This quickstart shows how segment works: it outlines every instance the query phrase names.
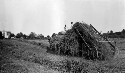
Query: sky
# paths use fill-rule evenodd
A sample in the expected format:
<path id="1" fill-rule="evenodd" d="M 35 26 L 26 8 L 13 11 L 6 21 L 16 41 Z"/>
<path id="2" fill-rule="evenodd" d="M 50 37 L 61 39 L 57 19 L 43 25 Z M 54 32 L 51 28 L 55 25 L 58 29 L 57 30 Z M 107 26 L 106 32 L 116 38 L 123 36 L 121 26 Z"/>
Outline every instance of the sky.
<path id="1" fill-rule="evenodd" d="M 64 25 L 66 24 L 68 30 L 71 26 L 71 22 L 82 22 L 82 21 L 88 24 L 92 24 L 98 31 L 106 32 L 112 30 L 116 32 L 116 31 L 120 31 L 123 29 L 125 29 L 125 0 L 0 0 L 0 30 L 3 30 L 10 31 L 16 34 L 20 32 L 22 32 L 26 34 L 30 34 L 30 32 L 34 32 L 37 34 L 42 34 L 46 36 L 48 35 L 52 35 L 52 33 L 57 33 L 64 30 Z"/>

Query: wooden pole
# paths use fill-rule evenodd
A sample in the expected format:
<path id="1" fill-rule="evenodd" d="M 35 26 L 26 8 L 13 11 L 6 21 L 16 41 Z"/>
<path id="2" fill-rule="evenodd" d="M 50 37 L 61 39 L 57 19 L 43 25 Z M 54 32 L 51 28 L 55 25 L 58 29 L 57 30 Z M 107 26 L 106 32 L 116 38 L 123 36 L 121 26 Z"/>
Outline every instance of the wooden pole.
<path id="1" fill-rule="evenodd" d="M 115 51 L 115 46 L 109 42 L 109 40 L 102 35 L 100 34 L 102 33 L 99 33 L 90 23 L 90 25 L 95 31 L 107 41 L 108 41 L 108 43 L 114 48 L 111 50 Z"/>

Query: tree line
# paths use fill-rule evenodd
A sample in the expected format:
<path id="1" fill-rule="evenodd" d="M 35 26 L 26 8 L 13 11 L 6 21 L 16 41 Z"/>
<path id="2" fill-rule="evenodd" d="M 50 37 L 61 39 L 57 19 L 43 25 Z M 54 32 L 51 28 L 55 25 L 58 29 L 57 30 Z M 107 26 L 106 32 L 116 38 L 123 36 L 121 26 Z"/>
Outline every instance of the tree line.
<path id="1" fill-rule="evenodd" d="M 48 38 L 43 36 L 45 35 L 41 34 L 36 34 L 35 32 L 31 32 L 29 35 L 23 34 L 21 31 L 19 34 L 18 32 L 15 36 L 15 38 L 30 39 L 46 39 Z"/>
<path id="2" fill-rule="evenodd" d="M 18 33 L 14 36 L 17 38 L 30 39 L 49 39 L 54 37 L 58 35 L 63 35 L 65 33 L 63 32 L 58 32 L 58 34 L 54 33 L 50 36 L 51 35 L 47 35 L 46 37 L 42 34 L 37 34 L 34 32 L 32 32 L 28 35 L 24 34 L 21 32 L 19 33 Z"/>
<path id="3" fill-rule="evenodd" d="M 27 39 L 48 39 L 46 38 L 50 36 L 49 35 L 46 37 L 45 38 L 43 34 L 36 34 L 35 32 L 31 32 L 29 35 L 23 34 L 25 33 L 20 32 L 16 34 L 15 34 L 11 32 L 10 32 L 8 36 L 8 39 L 14 38 Z M 1 30 L 0 33 L 0 37 L 1 39 L 5 38 L 5 37 L 2 32 Z"/>
<path id="4" fill-rule="evenodd" d="M 35 32 L 31 32 L 29 35 L 23 34 L 25 33 L 20 32 L 16 34 L 13 33 L 9 31 L 10 34 L 9 35 L 8 39 L 14 38 L 25 39 L 48 39 L 52 38 L 57 35 L 63 35 L 65 33 L 61 32 L 57 33 L 59 34 L 54 33 L 50 36 L 51 35 L 47 35 L 46 37 L 42 34 L 36 34 Z M 5 38 L 1 30 L 0 32 L 0 37 L 1 39 Z"/>
<path id="5" fill-rule="evenodd" d="M 103 33 L 103 35 L 109 38 L 125 38 L 125 29 L 123 29 L 123 30 L 118 32 L 114 32 L 111 30 L 106 33 Z"/>
<path id="6" fill-rule="evenodd" d="M 37 34 L 34 32 L 32 32 L 28 35 L 24 34 L 25 33 L 20 32 L 15 35 L 14 33 L 10 32 L 10 34 L 8 38 L 16 38 L 29 39 L 47 39 L 52 38 L 57 35 L 61 35 L 65 34 L 62 32 L 58 32 L 58 34 L 54 33 L 50 36 L 51 35 L 47 35 L 46 37 L 42 34 Z M 123 30 L 118 32 L 114 32 L 111 30 L 106 33 L 102 33 L 102 35 L 107 37 L 110 38 L 125 38 L 125 29 L 123 29 Z M 0 31 L 0 38 L 2 38 L 3 40 L 4 36 L 2 36 L 2 31 Z"/>

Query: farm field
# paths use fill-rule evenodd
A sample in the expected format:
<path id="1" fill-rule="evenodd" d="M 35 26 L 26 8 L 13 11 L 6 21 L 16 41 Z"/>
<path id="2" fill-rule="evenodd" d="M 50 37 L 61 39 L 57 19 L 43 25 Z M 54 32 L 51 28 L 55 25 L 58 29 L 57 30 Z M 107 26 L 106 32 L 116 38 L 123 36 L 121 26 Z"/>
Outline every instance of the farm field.
<path id="1" fill-rule="evenodd" d="M 118 47 L 118 52 L 119 52 L 113 60 L 109 61 L 96 61 L 94 62 L 90 60 L 86 60 L 82 58 L 75 57 L 63 56 L 52 54 L 45 52 L 47 51 L 46 46 L 49 46 L 49 44 L 47 40 L 16 40 L 7 39 L 3 40 L 0 40 L 0 73 L 125 73 L 125 40 L 123 39 L 111 39 L 115 41 L 116 41 L 116 47 Z M 38 44 L 38 45 L 36 44 L 37 42 Z M 32 43 L 34 42 L 35 44 Z M 42 47 L 43 46 L 45 47 Z"/>

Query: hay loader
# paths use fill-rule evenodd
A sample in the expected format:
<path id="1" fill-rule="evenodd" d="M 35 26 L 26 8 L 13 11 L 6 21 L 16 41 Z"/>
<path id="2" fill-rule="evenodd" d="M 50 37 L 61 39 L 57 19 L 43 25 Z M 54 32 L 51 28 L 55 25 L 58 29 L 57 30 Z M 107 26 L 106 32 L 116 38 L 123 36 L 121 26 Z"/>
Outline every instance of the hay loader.
<path id="1" fill-rule="evenodd" d="M 113 58 L 115 56 L 116 52 L 116 47 L 110 42 L 109 41 L 109 40 L 99 33 L 91 24 L 89 25 L 85 23 L 76 22 L 72 27 L 72 28 L 67 30 L 65 34 L 60 36 L 60 35 L 55 36 L 55 37 L 50 40 L 50 50 L 57 54 L 60 54 L 72 56 L 82 57 L 89 60 L 109 60 Z M 107 41 L 107 43 L 101 42 L 99 41 Z M 108 47 L 107 45 L 108 43 Z"/>

